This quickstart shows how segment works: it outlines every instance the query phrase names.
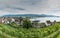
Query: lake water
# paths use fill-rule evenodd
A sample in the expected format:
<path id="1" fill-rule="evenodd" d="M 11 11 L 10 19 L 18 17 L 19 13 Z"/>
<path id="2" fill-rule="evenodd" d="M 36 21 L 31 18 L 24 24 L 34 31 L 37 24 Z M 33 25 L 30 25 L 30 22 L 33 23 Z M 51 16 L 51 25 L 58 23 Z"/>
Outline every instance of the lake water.
<path id="1" fill-rule="evenodd" d="M 41 22 L 47 22 L 45 21 L 50 20 L 52 23 L 55 19 L 58 23 L 60 21 L 60 17 L 39 17 L 41 18 L 36 18 L 30 19 L 31 21 L 38 20 Z"/>

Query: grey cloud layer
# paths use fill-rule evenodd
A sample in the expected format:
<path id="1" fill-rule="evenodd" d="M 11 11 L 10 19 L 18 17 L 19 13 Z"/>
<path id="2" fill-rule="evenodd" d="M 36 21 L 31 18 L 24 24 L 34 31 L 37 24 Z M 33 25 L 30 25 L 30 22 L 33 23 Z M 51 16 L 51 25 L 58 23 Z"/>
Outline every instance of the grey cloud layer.
<path id="1" fill-rule="evenodd" d="M 39 13 L 43 13 L 53 11 L 54 12 L 56 10 L 60 10 L 60 0 L 0 0 L 0 10 L 9 11 L 15 12 L 18 11 L 23 11 L 36 13 L 38 12 Z M 11 11 L 11 9 L 12 9 L 12 10 Z"/>

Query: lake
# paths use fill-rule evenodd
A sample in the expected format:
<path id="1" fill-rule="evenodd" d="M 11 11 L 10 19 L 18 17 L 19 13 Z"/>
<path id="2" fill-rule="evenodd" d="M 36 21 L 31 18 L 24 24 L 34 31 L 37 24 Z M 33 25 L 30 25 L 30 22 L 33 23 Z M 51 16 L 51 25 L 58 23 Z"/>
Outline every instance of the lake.
<path id="1" fill-rule="evenodd" d="M 38 18 L 34 18 L 30 19 L 31 21 L 38 20 L 41 22 L 47 22 L 45 21 L 50 20 L 52 23 L 55 19 L 58 23 L 60 21 L 60 17 L 40 17 Z"/>

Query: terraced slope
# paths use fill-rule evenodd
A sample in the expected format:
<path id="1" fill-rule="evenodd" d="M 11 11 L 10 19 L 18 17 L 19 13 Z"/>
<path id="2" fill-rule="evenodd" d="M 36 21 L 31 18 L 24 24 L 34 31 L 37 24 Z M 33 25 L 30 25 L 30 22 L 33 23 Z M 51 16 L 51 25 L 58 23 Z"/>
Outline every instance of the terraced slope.
<path id="1" fill-rule="evenodd" d="M 5 24 L 0 24 L 0 38 L 60 38 L 60 23 L 58 23 L 55 25 L 43 28 L 31 28 L 27 29 L 23 28 L 15 28 L 9 25 Z"/>

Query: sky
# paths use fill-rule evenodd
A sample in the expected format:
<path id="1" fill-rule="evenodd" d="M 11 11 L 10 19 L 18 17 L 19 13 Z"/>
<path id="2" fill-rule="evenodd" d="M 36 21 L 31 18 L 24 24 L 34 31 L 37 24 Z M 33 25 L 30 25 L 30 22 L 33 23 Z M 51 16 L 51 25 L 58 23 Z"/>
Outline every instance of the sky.
<path id="1" fill-rule="evenodd" d="M 1 15 L 10 14 L 42 14 L 55 15 L 60 16 L 60 0 L 0 0 L 0 17 Z"/>

